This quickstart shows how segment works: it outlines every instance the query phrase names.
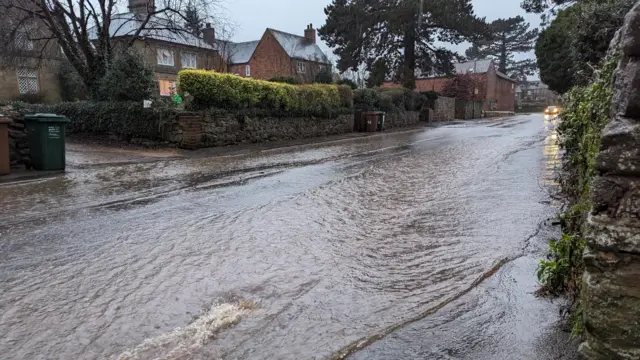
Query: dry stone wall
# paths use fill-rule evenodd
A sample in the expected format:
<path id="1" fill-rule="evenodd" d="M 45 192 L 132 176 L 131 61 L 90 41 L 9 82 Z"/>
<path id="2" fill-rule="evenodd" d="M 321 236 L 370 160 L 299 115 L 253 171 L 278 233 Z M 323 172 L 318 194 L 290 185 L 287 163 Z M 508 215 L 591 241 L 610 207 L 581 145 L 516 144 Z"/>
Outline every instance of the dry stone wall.
<path id="1" fill-rule="evenodd" d="M 627 16 L 623 27 L 612 44 L 623 54 L 614 76 L 611 120 L 605 128 L 601 138 L 601 148 L 596 160 L 597 175 L 592 185 L 591 194 L 593 205 L 587 224 L 587 246 L 584 257 L 586 267 L 583 282 L 582 302 L 586 333 L 586 342 L 581 345 L 581 351 L 585 358 L 592 360 L 640 359 L 640 2 L 638 2 Z"/>
<path id="2" fill-rule="evenodd" d="M 340 115 L 330 118 L 300 117 L 285 117 L 239 114 L 222 110 L 213 110 L 198 114 L 180 114 L 175 121 L 165 125 L 163 138 L 184 148 L 200 148 L 233 145 L 243 143 L 255 143 L 291 139 L 308 138 L 347 133 L 353 131 L 353 114 Z"/>
<path id="3" fill-rule="evenodd" d="M 439 97 L 434 103 L 434 112 L 433 121 L 450 121 L 454 120 L 455 116 L 455 98 L 443 97 Z"/>

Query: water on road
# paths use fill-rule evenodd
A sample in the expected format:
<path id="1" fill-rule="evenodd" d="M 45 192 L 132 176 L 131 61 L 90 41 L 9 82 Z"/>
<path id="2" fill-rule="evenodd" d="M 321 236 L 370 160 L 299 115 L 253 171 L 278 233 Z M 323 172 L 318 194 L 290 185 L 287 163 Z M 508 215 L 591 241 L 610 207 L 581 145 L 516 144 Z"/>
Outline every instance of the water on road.
<path id="1" fill-rule="evenodd" d="M 493 308 L 489 290 L 478 289 L 526 255 L 544 220 L 552 214 L 545 189 L 555 154 L 550 150 L 550 126 L 539 114 L 498 121 L 459 123 L 419 131 L 223 157 L 198 158 L 73 170 L 56 178 L 0 187 L 0 353 L 8 359 L 311 359 L 352 355 L 357 358 L 453 358 L 441 347 L 421 348 L 403 356 L 392 336 L 408 337 L 422 344 L 420 333 L 447 337 L 423 321 L 454 305 L 457 316 Z M 486 331 L 486 322 L 479 319 L 444 321 L 446 334 L 465 328 Z M 515 277 L 511 287 L 524 294 L 535 291 L 530 272 Z M 470 338 L 456 347 L 483 344 Z M 527 278 L 524 290 L 516 284 L 519 278 Z"/>

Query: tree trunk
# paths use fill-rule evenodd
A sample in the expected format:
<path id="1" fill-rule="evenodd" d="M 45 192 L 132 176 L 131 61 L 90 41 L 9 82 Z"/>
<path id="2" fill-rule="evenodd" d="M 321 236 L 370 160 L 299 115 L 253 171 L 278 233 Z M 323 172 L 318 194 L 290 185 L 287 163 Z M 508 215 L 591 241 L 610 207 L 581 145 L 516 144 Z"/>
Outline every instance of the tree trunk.
<path id="1" fill-rule="evenodd" d="M 416 85 L 415 80 L 416 52 L 416 40 L 415 29 L 413 25 L 408 26 L 405 32 L 404 41 L 404 60 L 401 77 L 403 86 L 410 89 L 415 89 Z"/>

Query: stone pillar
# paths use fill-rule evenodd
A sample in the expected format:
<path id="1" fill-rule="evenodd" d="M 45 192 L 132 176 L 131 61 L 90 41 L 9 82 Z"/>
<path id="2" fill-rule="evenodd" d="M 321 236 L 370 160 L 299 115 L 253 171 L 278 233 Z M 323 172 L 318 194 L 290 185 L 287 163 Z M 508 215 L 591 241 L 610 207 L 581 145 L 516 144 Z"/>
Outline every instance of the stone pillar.
<path id="1" fill-rule="evenodd" d="M 640 0 L 627 15 L 623 26 L 612 43 L 621 52 L 622 57 L 614 76 L 611 121 L 604 129 L 601 140 L 601 148 L 596 160 L 597 175 L 593 182 L 591 195 L 593 204 L 586 228 L 585 272 L 583 282 L 582 302 L 586 333 L 586 342 L 581 345 L 580 349 L 585 358 L 592 360 L 640 359 Z"/>
<path id="2" fill-rule="evenodd" d="M 202 116 L 198 115 L 178 115 L 178 123 L 182 131 L 182 138 L 181 142 L 179 146 L 186 149 L 195 149 L 203 146 L 203 120 Z"/>

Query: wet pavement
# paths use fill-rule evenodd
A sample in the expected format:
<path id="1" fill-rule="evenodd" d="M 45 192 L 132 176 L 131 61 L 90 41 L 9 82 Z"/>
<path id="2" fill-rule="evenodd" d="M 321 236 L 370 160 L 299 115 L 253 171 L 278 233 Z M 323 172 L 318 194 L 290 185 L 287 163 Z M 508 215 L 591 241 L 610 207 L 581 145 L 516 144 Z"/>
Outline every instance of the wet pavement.
<path id="1" fill-rule="evenodd" d="M 545 222 L 555 211 L 546 192 L 558 154 L 550 124 L 538 114 L 498 121 L 490 120 L 457 123 L 416 131 L 283 148 L 249 151 L 215 157 L 171 158 L 112 166 L 74 168 L 53 178 L 0 185 L 0 354 L 9 359 L 314 359 L 349 356 L 358 359 L 575 359 L 574 345 L 559 328 L 559 304 L 535 297 L 535 268 L 548 240 L 557 230 Z"/>

